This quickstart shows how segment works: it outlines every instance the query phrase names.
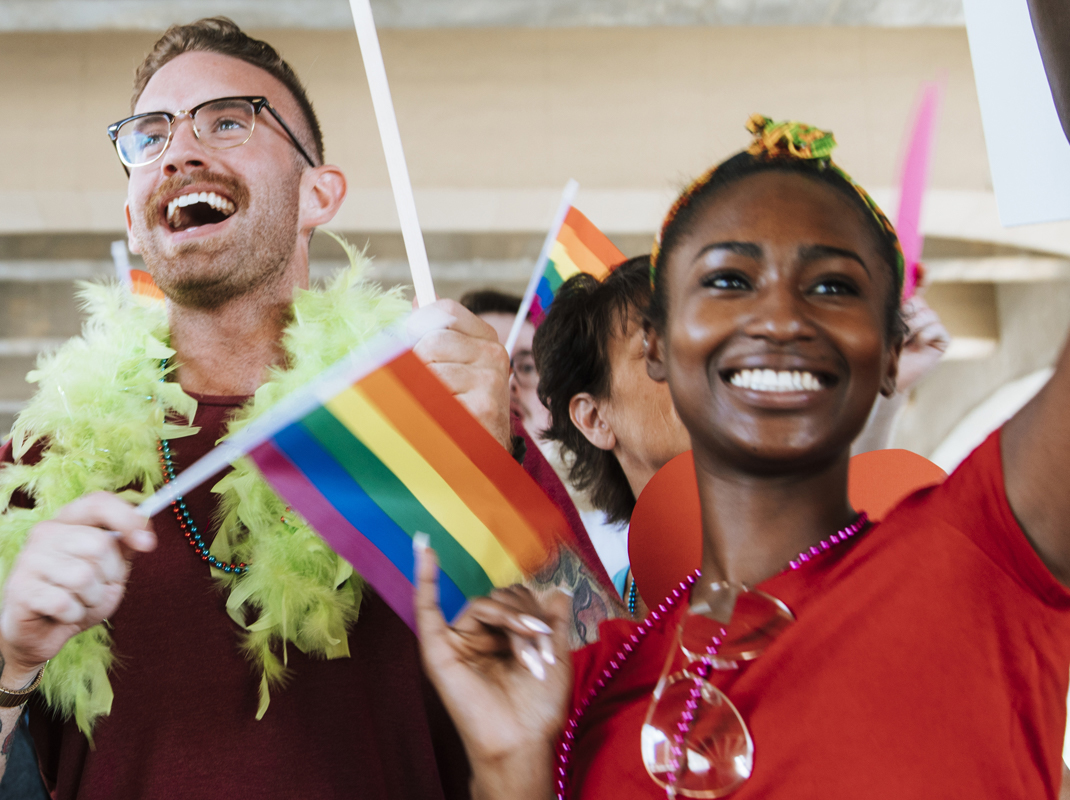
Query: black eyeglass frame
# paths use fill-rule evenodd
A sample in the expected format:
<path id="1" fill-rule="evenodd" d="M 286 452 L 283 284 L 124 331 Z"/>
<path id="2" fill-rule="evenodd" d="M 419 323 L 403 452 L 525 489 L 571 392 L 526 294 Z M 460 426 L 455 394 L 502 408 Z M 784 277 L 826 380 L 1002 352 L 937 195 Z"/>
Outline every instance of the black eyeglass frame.
<path id="1" fill-rule="evenodd" d="M 254 112 L 254 127 L 256 117 L 266 108 L 287 134 L 295 147 L 312 168 L 317 166 L 301 144 L 293 132 L 267 98 L 262 96 L 229 96 L 208 100 L 187 111 L 181 111 L 176 114 L 166 111 L 152 111 L 130 116 L 108 126 L 107 133 L 128 176 L 131 168 L 123 159 L 118 148 L 118 132 L 122 126 L 134 120 L 146 117 L 161 115 L 168 119 L 168 140 L 158 156 L 152 160 L 135 166 L 146 166 L 161 158 L 172 140 L 175 122 L 182 116 L 189 116 L 195 135 L 200 142 L 201 137 L 193 120 L 197 112 L 204 107 L 219 102 L 231 100 L 247 101 L 252 105 Z M 232 147 L 241 146 L 250 140 L 246 140 L 240 144 Z M 252 135 L 253 129 L 251 127 L 249 139 Z"/>

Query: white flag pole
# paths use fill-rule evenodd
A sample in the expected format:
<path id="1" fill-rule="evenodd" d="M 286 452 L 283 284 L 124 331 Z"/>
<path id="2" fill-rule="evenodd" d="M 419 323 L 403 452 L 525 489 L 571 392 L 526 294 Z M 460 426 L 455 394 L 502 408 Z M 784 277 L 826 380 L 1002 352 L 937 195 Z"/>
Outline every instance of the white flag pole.
<path id="1" fill-rule="evenodd" d="M 578 181 L 570 179 L 566 185 L 558 208 L 539 255 L 534 269 L 522 299 L 521 304 L 505 345 L 507 352 L 511 356 L 522 326 L 530 310 L 540 281 L 544 274 L 554 244 L 563 225 L 569 209 L 572 205 L 579 188 Z"/>
<path id="2" fill-rule="evenodd" d="M 111 253 L 116 270 L 116 274 L 120 281 L 128 288 L 132 285 L 131 272 L 131 267 L 128 252 L 126 240 L 118 240 L 112 242 L 110 246 Z"/>
<path id="3" fill-rule="evenodd" d="M 424 242 L 418 220 L 411 183 L 406 163 L 379 42 L 375 27 L 369 0 L 349 0 L 383 147 L 418 305 L 422 307 L 435 301 L 436 297 L 431 276 Z"/>

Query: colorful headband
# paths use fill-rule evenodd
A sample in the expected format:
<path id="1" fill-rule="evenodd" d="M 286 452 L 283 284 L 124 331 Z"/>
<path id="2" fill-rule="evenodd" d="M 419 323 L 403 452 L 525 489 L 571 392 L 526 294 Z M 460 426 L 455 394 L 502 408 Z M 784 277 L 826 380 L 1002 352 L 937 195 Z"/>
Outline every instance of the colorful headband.
<path id="1" fill-rule="evenodd" d="M 775 122 L 757 113 L 749 118 L 746 128 L 754 135 L 754 140 L 745 152 L 759 160 L 790 159 L 815 162 L 820 170 L 831 169 L 856 191 L 874 218 L 893 242 L 895 253 L 894 267 L 900 292 L 904 281 L 905 263 L 901 247 L 893 225 L 868 193 L 831 160 L 831 154 L 837 143 L 832 133 L 795 121 Z M 706 171 L 687 187 L 670 209 L 655 240 L 651 255 L 651 282 L 653 285 L 654 271 L 663 237 L 675 218 L 711 181 L 721 165 L 719 164 Z"/>

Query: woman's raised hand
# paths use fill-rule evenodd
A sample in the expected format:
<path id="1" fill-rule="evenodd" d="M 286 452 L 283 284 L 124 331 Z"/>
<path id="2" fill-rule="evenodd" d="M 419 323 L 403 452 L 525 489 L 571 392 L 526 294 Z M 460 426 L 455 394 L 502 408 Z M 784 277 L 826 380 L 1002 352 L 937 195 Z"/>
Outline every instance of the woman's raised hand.
<path id="1" fill-rule="evenodd" d="M 445 620 L 438 604 L 437 563 L 434 552 L 417 541 L 415 611 L 424 665 L 461 735 L 473 770 L 473 797 L 508 797 L 512 800 L 552 797 L 554 745 L 563 725 L 571 690 L 572 669 L 567 640 L 570 599 L 561 591 L 542 601 L 522 586 L 494 590 L 490 596 L 470 602 L 452 627 Z"/>

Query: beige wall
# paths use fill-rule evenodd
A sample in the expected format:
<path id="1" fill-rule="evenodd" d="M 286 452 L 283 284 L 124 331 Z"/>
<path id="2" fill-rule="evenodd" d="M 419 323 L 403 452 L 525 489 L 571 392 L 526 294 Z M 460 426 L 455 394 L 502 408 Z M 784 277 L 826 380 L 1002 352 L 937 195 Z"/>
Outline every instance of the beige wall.
<path id="1" fill-rule="evenodd" d="M 946 97 L 926 207 L 927 256 L 961 259 L 965 274 L 976 256 L 1005 256 L 1022 261 L 1023 249 L 1070 255 L 1070 223 L 1003 229 L 996 214 L 965 31 L 960 28 L 675 28 L 458 29 L 382 31 L 383 50 L 439 291 L 450 296 L 483 282 L 520 288 L 566 179 L 574 176 L 583 185 L 577 204 L 630 254 L 642 252 L 675 193 L 688 178 L 748 143 L 744 122 L 753 111 L 805 120 L 834 131 L 841 145 L 836 158 L 892 212 L 900 145 L 920 81 L 944 75 Z M 133 72 L 156 37 L 150 32 L 0 34 L 0 153 L 0 267 L 22 258 L 80 258 L 99 259 L 91 269 L 108 272 L 106 242 L 121 233 L 124 175 L 104 132 L 107 124 L 126 115 Z M 1017 264 L 1004 275 L 979 281 L 959 278 L 935 287 L 930 297 L 956 337 L 980 337 L 999 349 L 985 359 L 948 363 L 920 390 L 901 431 L 900 442 L 927 453 L 969 408 L 1029 364 L 1051 361 L 1053 347 L 1033 344 L 1063 340 L 1065 284 L 1013 284 Z M 405 267 L 395 233 L 396 218 L 355 37 L 347 31 L 273 30 L 262 34 L 281 49 L 306 82 L 324 125 L 328 157 L 343 167 L 350 179 L 350 197 L 333 225 L 362 243 L 369 232 L 386 281 L 404 279 Z M 35 336 L 31 325 L 6 337 Z M 1065 259 L 1053 267 L 1058 276 L 1070 270 Z M 320 258 L 338 259 L 337 251 L 321 248 Z M 29 390 L 20 384 L 10 396 L 14 402 Z M 15 291 L 0 306 L 11 312 Z"/>
<path id="2" fill-rule="evenodd" d="M 946 73 L 948 85 L 944 130 L 934 160 L 933 187 L 985 193 L 990 185 L 965 33 L 962 29 L 772 28 L 712 28 L 384 31 L 383 49 L 413 179 L 432 229 L 541 228 L 564 181 L 574 176 L 605 210 L 609 230 L 652 229 L 673 191 L 687 178 L 748 142 L 743 125 L 751 111 L 803 119 L 833 130 L 842 144 L 838 159 L 866 186 L 893 185 L 901 138 L 919 82 Z M 0 124 L 0 147 L 10 157 L 0 175 L 0 230 L 117 230 L 124 180 L 104 133 L 106 125 L 126 114 L 132 72 L 155 36 L 141 33 L 0 34 L 0 86 L 7 114 Z M 329 157 L 344 167 L 351 181 L 353 209 L 342 212 L 343 227 L 394 228 L 387 178 L 354 35 L 340 31 L 272 31 L 265 34 L 289 58 L 307 83 L 323 122 Z"/>

